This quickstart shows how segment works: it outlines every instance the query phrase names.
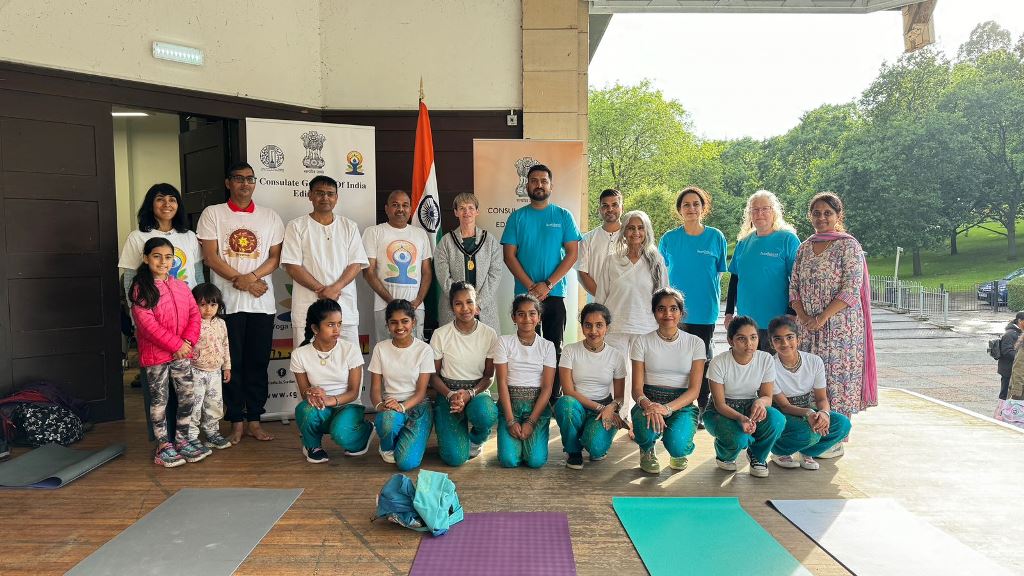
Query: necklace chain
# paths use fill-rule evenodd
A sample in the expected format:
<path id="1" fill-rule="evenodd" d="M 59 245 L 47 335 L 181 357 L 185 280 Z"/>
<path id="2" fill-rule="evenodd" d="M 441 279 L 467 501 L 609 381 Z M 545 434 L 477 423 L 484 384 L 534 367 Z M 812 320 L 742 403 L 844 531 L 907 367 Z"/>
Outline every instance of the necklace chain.
<path id="1" fill-rule="evenodd" d="M 796 362 L 792 365 L 788 365 L 780 359 L 780 362 L 784 368 L 791 372 L 795 372 L 798 371 L 802 364 L 802 356 L 798 354 Z"/>
<path id="2" fill-rule="evenodd" d="M 678 329 L 672 337 L 667 337 L 662 334 L 660 329 L 656 330 L 659 337 L 664 341 L 668 342 L 672 342 L 678 339 L 679 334 Z"/>
<path id="3" fill-rule="evenodd" d="M 598 347 L 592 347 L 588 345 L 586 341 L 582 341 L 585 348 L 589 351 L 597 353 L 598 352 L 602 351 L 605 347 L 606 343 L 602 341 L 601 345 Z"/>
<path id="4" fill-rule="evenodd" d="M 470 335 L 474 333 L 477 329 L 479 325 L 479 320 L 474 318 L 474 324 L 472 328 L 467 331 L 460 329 L 457 322 L 453 323 L 456 330 L 461 334 L 466 335 Z"/>

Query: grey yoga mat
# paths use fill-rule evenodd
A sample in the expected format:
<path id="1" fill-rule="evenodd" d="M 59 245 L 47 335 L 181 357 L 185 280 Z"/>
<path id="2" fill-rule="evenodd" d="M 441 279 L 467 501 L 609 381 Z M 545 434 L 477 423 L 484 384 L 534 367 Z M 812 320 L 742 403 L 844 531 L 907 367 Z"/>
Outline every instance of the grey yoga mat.
<path id="1" fill-rule="evenodd" d="M 65 575 L 80 576 L 143 574 L 155 576 L 187 575 L 230 576 L 300 495 L 303 489 L 260 489 L 240 488 L 198 489 L 186 488 L 179 491 L 75 566 Z"/>
<path id="2" fill-rule="evenodd" d="M 115 444 L 99 450 L 75 450 L 56 444 L 48 444 L 33 450 L 9 461 L 0 464 L 0 487 L 9 488 L 35 488 L 52 489 L 61 487 L 88 473 L 123 453 L 125 448 L 123 444 Z"/>
<path id="3" fill-rule="evenodd" d="M 890 499 L 873 499 L 771 500 L 767 502 L 851 572 L 859 576 L 916 574 L 960 576 L 967 574 L 983 574 L 987 576 L 1009 575 L 1010 572 L 998 566 L 986 557 L 912 514 Z"/>

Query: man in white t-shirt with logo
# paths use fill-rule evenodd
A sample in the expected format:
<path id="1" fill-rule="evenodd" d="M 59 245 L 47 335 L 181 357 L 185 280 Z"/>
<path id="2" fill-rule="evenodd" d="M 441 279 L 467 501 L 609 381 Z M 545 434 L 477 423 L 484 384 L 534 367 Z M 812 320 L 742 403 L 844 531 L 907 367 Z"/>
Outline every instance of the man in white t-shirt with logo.
<path id="1" fill-rule="evenodd" d="M 252 167 L 243 161 L 229 166 L 225 183 L 230 195 L 227 203 L 208 206 L 202 213 L 197 228 L 205 262 L 212 270 L 212 281 L 222 292 L 225 305 L 225 314 L 233 372 L 231 380 L 224 383 L 225 417 L 233 425 L 229 440 L 237 445 L 244 433 L 262 441 L 274 438 L 259 426 L 268 394 L 268 368 L 273 334 L 276 303 L 272 282 L 268 278 L 279 265 L 284 231 L 283 222 L 277 213 L 267 207 L 257 207 L 252 200 L 256 179 Z"/>
<path id="2" fill-rule="evenodd" d="M 616 243 L 621 235 L 622 195 L 618 190 L 610 188 L 602 191 L 599 198 L 600 205 L 599 210 L 603 225 L 584 234 L 580 242 L 579 255 L 576 266 L 579 282 L 588 293 L 592 301 L 597 294 L 597 281 L 602 277 L 601 273 L 606 263 L 612 254 Z"/>
<path id="3" fill-rule="evenodd" d="M 375 293 L 374 306 L 374 322 L 377 342 L 387 340 L 390 336 L 383 311 L 391 300 L 402 299 L 410 301 L 416 310 L 415 336 L 423 340 L 424 310 L 423 301 L 432 282 L 432 243 L 424 229 L 408 225 L 412 208 L 410 195 L 402 190 L 394 190 L 389 195 L 385 206 L 388 222 L 369 227 L 364 231 L 362 241 L 369 265 L 363 272 L 365 280 Z"/>
<path id="4" fill-rule="evenodd" d="M 312 212 L 292 220 L 286 226 L 281 257 L 282 265 L 293 280 L 291 316 L 294 348 L 298 348 L 304 339 L 306 313 L 309 306 L 321 298 L 336 300 L 342 308 L 342 323 L 341 338 L 355 345 L 359 345 L 358 331 L 359 317 L 355 279 L 369 264 L 357 226 L 352 220 L 334 213 L 338 198 L 338 185 L 334 179 L 321 175 L 310 180 L 308 196 L 313 208 Z"/>

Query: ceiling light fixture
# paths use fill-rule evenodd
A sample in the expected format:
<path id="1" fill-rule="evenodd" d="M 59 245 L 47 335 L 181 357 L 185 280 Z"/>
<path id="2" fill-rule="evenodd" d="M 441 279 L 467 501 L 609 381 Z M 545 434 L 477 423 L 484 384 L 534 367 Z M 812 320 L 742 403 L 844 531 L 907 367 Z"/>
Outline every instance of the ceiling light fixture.
<path id="1" fill-rule="evenodd" d="M 204 54 L 201 49 L 168 43 L 154 41 L 152 45 L 152 53 L 155 58 L 177 62 L 191 65 L 200 66 L 204 65 Z"/>

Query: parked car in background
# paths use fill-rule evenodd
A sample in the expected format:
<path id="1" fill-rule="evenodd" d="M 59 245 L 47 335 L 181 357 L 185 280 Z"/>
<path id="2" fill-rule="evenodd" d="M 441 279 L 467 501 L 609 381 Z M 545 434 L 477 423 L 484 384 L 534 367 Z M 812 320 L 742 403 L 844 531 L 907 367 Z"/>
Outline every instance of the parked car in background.
<path id="1" fill-rule="evenodd" d="M 1010 273 L 1000 280 L 987 282 L 979 285 L 977 291 L 977 299 L 980 300 L 990 301 L 995 283 L 998 282 L 999 305 L 1007 305 L 1008 295 L 1007 286 L 1008 282 L 1019 277 L 1024 276 L 1024 268 L 1020 268 Z"/>

